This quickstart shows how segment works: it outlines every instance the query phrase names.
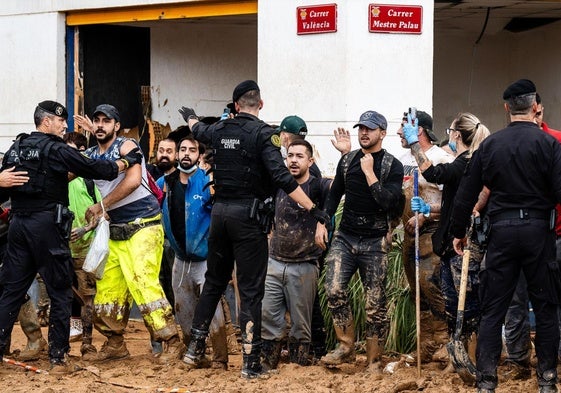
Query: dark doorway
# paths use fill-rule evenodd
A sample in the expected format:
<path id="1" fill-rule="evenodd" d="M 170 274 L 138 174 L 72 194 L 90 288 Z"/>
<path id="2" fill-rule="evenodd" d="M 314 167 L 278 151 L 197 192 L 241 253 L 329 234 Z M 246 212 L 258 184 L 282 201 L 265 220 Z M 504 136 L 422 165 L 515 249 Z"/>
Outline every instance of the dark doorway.
<path id="1" fill-rule="evenodd" d="M 112 104 L 119 110 L 121 117 L 121 128 L 131 128 L 138 127 L 142 136 L 141 145 L 146 150 L 148 132 L 142 133 L 145 125 L 141 102 L 141 86 L 150 86 L 150 30 L 147 28 L 107 25 L 80 26 L 80 68 L 83 72 L 84 98 L 84 106 L 85 112 L 90 118 L 96 106 L 102 103 Z"/>

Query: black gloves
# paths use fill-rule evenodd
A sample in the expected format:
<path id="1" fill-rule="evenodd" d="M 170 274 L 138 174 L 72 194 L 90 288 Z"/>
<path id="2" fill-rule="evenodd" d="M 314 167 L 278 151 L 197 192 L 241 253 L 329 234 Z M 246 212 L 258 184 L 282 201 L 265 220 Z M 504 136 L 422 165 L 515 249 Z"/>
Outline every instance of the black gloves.
<path id="1" fill-rule="evenodd" d="M 133 149 L 123 157 L 121 159 L 125 164 L 127 168 L 134 165 L 143 163 L 142 162 L 143 156 L 141 149 L 137 147 Z"/>
<path id="2" fill-rule="evenodd" d="M 331 231 L 332 227 L 331 219 L 329 215 L 324 211 L 320 209 L 314 204 L 312 208 L 309 212 L 318 222 L 326 226 L 327 231 Z"/>
<path id="3" fill-rule="evenodd" d="M 193 118 L 198 119 L 198 118 L 193 108 L 190 108 L 183 106 L 178 110 L 182 116 L 186 123 L 187 122 L 188 124 L 189 119 Z"/>

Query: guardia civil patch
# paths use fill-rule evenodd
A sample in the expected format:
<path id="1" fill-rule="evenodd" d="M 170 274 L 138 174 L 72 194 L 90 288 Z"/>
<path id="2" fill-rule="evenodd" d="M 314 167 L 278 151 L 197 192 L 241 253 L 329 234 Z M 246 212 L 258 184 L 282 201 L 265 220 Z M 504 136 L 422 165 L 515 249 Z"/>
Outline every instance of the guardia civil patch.
<path id="1" fill-rule="evenodd" d="M 280 136 L 277 134 L 273 134 L 271 137 L 271 143 L 275 146 L 279 148 L 280 148 L 281 144 Z"/>

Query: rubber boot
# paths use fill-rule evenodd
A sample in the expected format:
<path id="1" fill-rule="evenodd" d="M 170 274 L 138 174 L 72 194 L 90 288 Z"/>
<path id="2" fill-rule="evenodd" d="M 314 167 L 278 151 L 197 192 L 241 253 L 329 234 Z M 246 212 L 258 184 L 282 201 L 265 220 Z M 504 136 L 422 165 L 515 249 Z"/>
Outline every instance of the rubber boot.
<path id="1" fill-rule="evenodd" d="M 378 336 L 371 337 L 367 337 L 366 340 L 367 370 L 373 374 L 378 375 L 382 375 L 382 371 L 380 365 L 381 356 L 382 352 Z"/>
<path id="2" fill-rule="evenodd" d="M 335 325 L 334 327 L 339 344 L 337 348 L 321 358 L 322 363 L 327 366 L 333 366 L 345 363 L 355 362 L 355 350 L 354 346 L 355 340 L 354 320 L 352 318 L 344 325 Z"/>
<path id="3" fill-rule="evenodd" d="M 282 344 L 279 340 L 263 340 L 261 356 L 262 356 L 262 364 L 263 368 L 267 371 L 276 370 L 278 366 L 280 359 Z"/>
<path id="4" fill-rule="evenodd" d="M 209 368 L 211 365 L 209 358 L 205 356 L 206 344 L 206 339 L 208 335 L 208 330 L 202 330 L 191 328 L 191 339 L 189 343 L 187 351 L 183 359 L 184 367 L 188 369 Z"/>
<path id="5" fill-rule="evenodd" d="M 268 371 L 262 366 L 260 358 L 262 349 L 262 344 L 253 342 L 252 343 L 244 342 L 242 347 L 246 348 L 250 347 L 251 349 L 249 354 L 246 354 L 244 350 L 242 357 L 243 361 L 242 366 L 241 377 L 247 379 L 264 379 L 269 378 Z"/>
<path id="6" fill-rule="evenodd" d="M 313 353 L 314 358 L 314 362 L 319 360 L 322 356 L 326 355 L 327 351 L 325 345 L 327 338 L 324 319 L 322 313 L 318 294 L 316 292 L 315 302 L 314 300 L 313 308 L 311 326 L 311 353 Z"/>
<path id="7" fill-rule="evenodd" d="M 28 340 L 25 349 L 19 353 L 17 360 L 21 361 L 27 361 L 39 359 L 41 352 L 47 349 L 48 345 L 45 339 L 43 338 L 37 314 L 30 300 L 29 300 L 22 305 L 18 317 L 21 327 Z"/>

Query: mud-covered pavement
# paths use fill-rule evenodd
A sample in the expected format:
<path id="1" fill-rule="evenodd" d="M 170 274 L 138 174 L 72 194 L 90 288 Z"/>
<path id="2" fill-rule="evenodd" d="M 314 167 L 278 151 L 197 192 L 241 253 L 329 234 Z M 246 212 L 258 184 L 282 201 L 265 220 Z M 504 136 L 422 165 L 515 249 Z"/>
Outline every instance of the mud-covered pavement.
<path id="1" fill-rule="evenodd" d="M 150 350 L 149 336 L 142 322 L 130 321 L 125 338 L 131 355 L 128 359 L 98 364 L 80 362 L 79 353 L 80 343 L 72 343 L 71 361 L 84 368 L 73 374 L 60 377 L 33 373 L 16 366 L 4 364 L 0 367 L 0 392 L 51 393 L 70 393 L 143 392 L 147 393 L 172 392 L 175 387 L 177 392 L 268 392 L 274 393 L 287 392 L 339 392 L 343 393 L 374 392 L 417 392 L 454 393 L 475 392 L 475 388 L 466 386 L 456 374 L 443 374 L 440 362 L 423 365 L 421 378 L 417 378 L 416 366 L 399 368 L 392 374 L 385 374 L 383 378 L 376 378 L 366 371 L 364 366 L 365 356 L 357 356 L 357 365 L 345 365 L 340 368 L 329 369 L 319 366 L 302 367 L 294 364 L 281 363 L 278 374 L 271 375 L 270 379 L 246 381 L 240 378 L 241 355 L 230 355 L 229 370 L 210 369 L 186 371 L 180 368 L 179 364 L 162 366 L 154 362 Z M 529 381 L 510 381 L 501 383 L 496 393 L 519 392 L 538 392 L 535 373 Z M 12 349 L 22 349 L 25 344 L 25 338 L 19 326 L 15 326 L 14 331 Z M 28 364 L 43 369 L 49 369 L 48 359 L 45 353 L 40 360 Z M 94 331 L 94 343 L 99 350 L 104 338 Z M 45 338 L 48 331 L 43 327 Z"/>

